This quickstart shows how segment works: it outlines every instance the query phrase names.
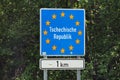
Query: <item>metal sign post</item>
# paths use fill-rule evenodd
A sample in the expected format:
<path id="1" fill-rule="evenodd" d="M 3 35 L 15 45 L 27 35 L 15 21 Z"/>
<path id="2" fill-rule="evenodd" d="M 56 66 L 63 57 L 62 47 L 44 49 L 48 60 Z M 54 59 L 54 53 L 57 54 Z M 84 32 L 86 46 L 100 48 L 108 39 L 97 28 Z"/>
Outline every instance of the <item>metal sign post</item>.
<path id="1" fill-rule="evenodd" d="M 44 74 L 43 77 L 44 75 L 44 80 L 47 80 L 48 75 L 47 74 L 47 69 L 44 70 Z M 47 56 L 44 56 L 44 59 L 47 59 Z"/>
<path id="2" fill-rule="evenodd" d="M 77 70 L 77 80 L 81 80 L 81 74 L 80 76 L 81 71 L 79 70 Z"/>
<path id="3" fill-rule="evenodd" d="M 81 73 L 80 75 L 81 71 L 79 70 L 77 70 L 77 80 L 81 80 Z M 80 57 L 76 57 L 79 59 L 80 59 Z M 84 62 L 84 64 L 85 64 L 85 63 Z"/>
<path id="4" fill-rule="evenodd" d="M 47 80 L 47 69 L 45 69 L 44 72 L 44 80 Z"/>

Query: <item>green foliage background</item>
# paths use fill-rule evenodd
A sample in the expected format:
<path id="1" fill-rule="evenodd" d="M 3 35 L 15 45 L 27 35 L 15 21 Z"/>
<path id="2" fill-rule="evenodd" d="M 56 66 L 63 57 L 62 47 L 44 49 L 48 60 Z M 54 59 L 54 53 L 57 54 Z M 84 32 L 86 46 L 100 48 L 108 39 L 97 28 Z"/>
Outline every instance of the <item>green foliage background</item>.
<path id="1" fill-rule="evenodd" d="M 84 8 L 86 11 L 86 53 L 85 57 L 86 63 L 85 62 L 86 68 L 81 72 L 82 78 L 82 80 L 120 80 L 120 0 L 79 0 L 81 1 L 73 0 L 0 0 L 0 80 L 43 80 L 43 71 L 39 69 L 39 59 L 41 58 L 39 54 L 39 9 L 42 8 Z M 48 80 L 76 80 L 76 71 L 49 71 L 48 76 L 49 74 L 49 76 Z"/>

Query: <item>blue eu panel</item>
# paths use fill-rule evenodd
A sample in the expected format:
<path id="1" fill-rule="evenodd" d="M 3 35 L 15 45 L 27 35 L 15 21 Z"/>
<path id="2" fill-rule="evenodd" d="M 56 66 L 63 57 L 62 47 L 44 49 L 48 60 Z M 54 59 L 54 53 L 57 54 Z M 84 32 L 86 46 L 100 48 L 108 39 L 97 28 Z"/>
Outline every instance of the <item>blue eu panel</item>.
<path id="1" fill-rule="evenodd" d="M 85 54 L 85 10 L 83 9 L 59 9 L 43 8 L 41 9 L 40 10 L 40 55 L 43 56 L 84 56 Z"/>

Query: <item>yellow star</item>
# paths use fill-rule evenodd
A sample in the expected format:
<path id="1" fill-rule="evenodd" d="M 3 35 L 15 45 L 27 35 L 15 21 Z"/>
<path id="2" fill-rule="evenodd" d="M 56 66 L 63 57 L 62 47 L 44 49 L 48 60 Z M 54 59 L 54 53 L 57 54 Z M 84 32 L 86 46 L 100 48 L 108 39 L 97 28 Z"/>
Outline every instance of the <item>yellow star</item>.
<path id="1" fill-rule="evenodd" d="M 46 25 L 49 26 L 50 25 L 50 21 L 46 21 Z"/>
<path id="2" fill-rule="evenodd" d="M 69 50 L 73 50 L 74 47 L 71 45 L 70 47 L 69 45 Z"/>
<path id="3" fill-rule="evenodd" d="M 57 47 L 54 45 L 53 47 L 52 45 L 52 50 L 56 50 Z"/>
<path id="4" fill-rule="evenodd" d="M 50 42 L 50 40 L 48 38 L 46 41 L 46 44 L 49 44 Z"/>
<path id="5" fill-rule="evenodd" d="M 76 39 L 76 44 L 79 44 L 80 42 L 80 40 L 78 39 Z"/>
<path id="6" fill-rule="evenodd" d="M 61 17 L 64 17 L 65 15 L 65 13 L 63 11 L 61 14 Z"/>
<path id="7" fill-rule="evenodd" d="M 75 22 L 76 26 L 79 26 L 81 24 L 79 23 L 81 22 L 77 21 Z"/>
<path id="8" fill-rule="evenodd" d="M 45 29 L 43 33 L 45 35 L 47 35 L 48 33 Z"/>
<path id="9" fill-rule="evenodd" d="M 72 14 L 69 16 L 71 20 L 72 18 L 73 20 L 74 16 Z"/>
<path id="10" fill-rule="evenodd" d="M 61 50 L 61 53 L 64 53 L 65 51 L 63 47 Z"/>
<path id="11" fill-rule="evenodd" d="M 52 16 L 52 19 L 56 19 L 56 15 L 54 13 Z"/>
<path id="12" fill-rule="evenodd" d="M 80 31 L 78 31 L 78 35 L 82 35 L 82 32 Z"/>

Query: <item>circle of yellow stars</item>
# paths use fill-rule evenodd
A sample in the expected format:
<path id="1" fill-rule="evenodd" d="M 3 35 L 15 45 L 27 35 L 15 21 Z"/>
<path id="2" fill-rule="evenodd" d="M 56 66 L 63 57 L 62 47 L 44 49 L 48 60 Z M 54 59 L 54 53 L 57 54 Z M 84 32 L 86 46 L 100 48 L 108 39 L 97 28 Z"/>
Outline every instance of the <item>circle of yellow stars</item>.
<path id="1" fill-rule="evenodd" d="M 57 15 L 55 14 L 54 14 L 50 17 L 54 20 L 57 19 Z M 54 45 L 51 47 L 53 51 L 57 50 L 57 47 L 58 46 Z M 70 51 L 73 51 L 74 47 L 75 46 L 71 45 L 68 47 Z M 74 19 L 74 15 L 72 14 L 70 14 L 69 17 L 70 20 L 73 20 Z M 45 24 L 47 24 L 45 25 L 49 27 L 51 23 L 48 19 Z M 80 26 L 80 22 L 78 21 L 76 21 L 75 24 L 77 27 Z M 46 30 L 43 31 L 44 36 L 48 35 L 48 31 Z M 62 54 L 65 53 L 65 49 L 63 48 L 61 48 L 60 51 Z M 51 40 L 50 42 L 50 39 L 46 39 L 45 43 L 46 41 L 46 44 L 50 44 Z M 80 40 L 78 39 L 76 39 L 75 42 L 76 44 L 80 44 Z M 60 16 L 63 17 L 65 17 L 65 13 L 63 12 L 61 12 Z M 82 35 L 82 31 L 78 30 L 80 31 L 77 32 L 79 36 Z"/>

